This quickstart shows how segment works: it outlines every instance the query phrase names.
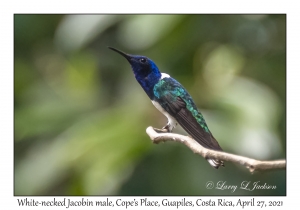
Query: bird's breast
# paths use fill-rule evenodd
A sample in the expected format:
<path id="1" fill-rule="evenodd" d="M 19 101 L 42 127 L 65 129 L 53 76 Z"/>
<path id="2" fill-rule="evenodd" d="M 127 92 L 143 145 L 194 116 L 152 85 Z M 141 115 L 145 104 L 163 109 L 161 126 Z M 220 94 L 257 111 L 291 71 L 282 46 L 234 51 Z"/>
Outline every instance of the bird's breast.
<path id="1" fill-rule="evenodd" d="M 177 123 L 178 124 L 175 118 L 168 113 L 159 103 L 153 100 L 152 101 L 153 105 L 163 114 L 168 118 L 168 122 L 170 123 L 172 127 L 171 130 L 176 127 Z"/>

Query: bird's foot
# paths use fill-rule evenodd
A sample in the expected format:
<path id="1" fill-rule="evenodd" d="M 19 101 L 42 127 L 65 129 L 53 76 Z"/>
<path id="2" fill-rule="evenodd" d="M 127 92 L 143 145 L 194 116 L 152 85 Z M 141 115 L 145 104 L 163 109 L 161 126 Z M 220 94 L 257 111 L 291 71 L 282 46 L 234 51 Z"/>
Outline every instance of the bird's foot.
<path id="1" fill-rule="evenodd" d="M 169 131 L 167 129 L 161 128 L 163 129 L 153 128 L 157 133 L 166 133 Z"/>
<path id="2" fill-rule="evenodd" d="M 172 132 L 172 128 L 171 124 L 168 123 L 168 124 L 163 127 L 162 130 L 165 130 L 170 133 Z"/>
<path id="3" fill-rule="evenodd" d="M 154 128 L 153 129 L 158 133 L 168 133 L 172 132 L 172 128 L 171 124 L 168 123 L 168 124 L 163 127 L 162 129 Z"/>

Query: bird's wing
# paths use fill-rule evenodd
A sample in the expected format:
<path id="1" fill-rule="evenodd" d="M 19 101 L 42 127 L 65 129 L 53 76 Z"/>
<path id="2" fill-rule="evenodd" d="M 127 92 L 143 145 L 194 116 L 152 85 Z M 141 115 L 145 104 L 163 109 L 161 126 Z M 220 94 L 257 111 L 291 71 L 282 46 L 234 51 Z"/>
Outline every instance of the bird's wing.
<path id="1" fill-rule="evenodd" d="M 218 143 L 212 135 L 209 130 L 202 115 L 194 104 L 192 98 L 182 86 L 175 80 L 171 78 L 164 78 L 164 80 L 168 79 L 172 79 L 172 82 L 167 82 L 160 85 L 156 87 L 156 93 L 155 91 L 156 100 L 159 101 L 161 105 L 170 115 L 174 117 L 184 130 L 195 139 L 198 143 L 207 148 L 221 151 L 222 150 Z"/>

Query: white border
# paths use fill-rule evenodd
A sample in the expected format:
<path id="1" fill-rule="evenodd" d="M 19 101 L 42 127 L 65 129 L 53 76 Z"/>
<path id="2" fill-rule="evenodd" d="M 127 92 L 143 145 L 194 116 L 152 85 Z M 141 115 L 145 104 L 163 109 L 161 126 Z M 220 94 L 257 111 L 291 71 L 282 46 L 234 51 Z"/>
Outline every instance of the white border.
<path id="1" fill-rule="evenodd" d="M 6 1 L 1 3 L 1 46 L 1 66 L 0 77 L 1 107 L 0 111 L 1 127 L 0 163 L 1 169 L 1 177 L 0 182 L 1 196 L 0 209 L 15 209 L 17 205 L 16 199 L 22 197 L 14 197 L 13 194 L 13 14 L 18 13 L 120 13 L 207 13 L 220 13 L 224 14 L 231 13 L 287 13 L 287 151 L 288 169 L 287 176 L 287 197 L 257 197 L 262 199 L 269 200 L 275 199 L 284 200 L 285 207 L 298 205 L 298 193 L 299 185 L 298 176 L 299 154 L 297 145 L 299 141 L 298 135 L 300 99 L 299 98 L 299 70 L 299 54 L 300 44 L 299 24 L 300 16 L 296 1 L 279 1 L 263 0 L 242 1 L 238 0 L 230 1 L 219 0 L 203 1 L 161 1 L 156 0 L 146 1 L 134 1 L 130 0 L 116 1 L 70 1 L 55 0 L 49 1 L 40 1 L 36 0 L 18 1 Z M 240 197 L 225 197 L 225 199 L 237 200 Z M 40 199 L 49 199 L 52 197 L 30 197 Z M 248 197 L 242 197 L 244 200 Z M 33 209 L 29 207 L 25 209 Z"/>

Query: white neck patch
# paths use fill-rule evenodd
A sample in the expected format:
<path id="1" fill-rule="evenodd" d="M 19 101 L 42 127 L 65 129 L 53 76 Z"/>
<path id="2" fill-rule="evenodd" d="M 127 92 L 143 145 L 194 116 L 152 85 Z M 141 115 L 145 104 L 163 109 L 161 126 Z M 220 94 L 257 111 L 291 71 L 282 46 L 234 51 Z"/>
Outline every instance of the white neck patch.
<path id="1" fill-rule="evenodd" d="M 161 73 L 161 79 L 170 77 L 171 76 L 165 73 Z"/>

